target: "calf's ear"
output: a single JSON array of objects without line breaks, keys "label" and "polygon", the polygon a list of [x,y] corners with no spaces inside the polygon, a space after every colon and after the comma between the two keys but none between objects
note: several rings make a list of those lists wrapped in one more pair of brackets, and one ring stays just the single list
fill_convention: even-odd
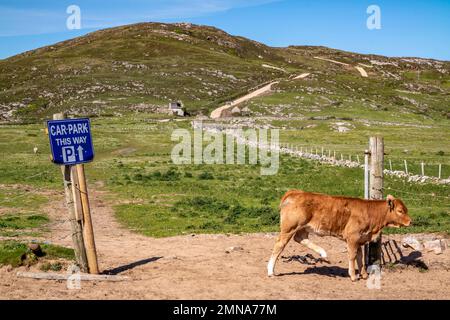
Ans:
[{"label": "calf's ear", "polygon": [[387,199],[388,207],[389,205],[390,210],[393,210],[394,208],[394,202],[395,198],[391,195],[388,195],[386,199]]}]

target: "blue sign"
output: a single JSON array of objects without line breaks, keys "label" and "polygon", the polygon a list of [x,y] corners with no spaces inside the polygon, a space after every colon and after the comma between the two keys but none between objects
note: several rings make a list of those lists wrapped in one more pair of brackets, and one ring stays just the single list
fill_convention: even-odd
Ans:
[{"label": "blue sign", "polygon": [[52,120],[47,122],[48,134],[54,163],[64,165],[71,165],[90,162],[94,157],[94,153],[91,134],[90,123],[89,119],[65,119],[63,120]]}]

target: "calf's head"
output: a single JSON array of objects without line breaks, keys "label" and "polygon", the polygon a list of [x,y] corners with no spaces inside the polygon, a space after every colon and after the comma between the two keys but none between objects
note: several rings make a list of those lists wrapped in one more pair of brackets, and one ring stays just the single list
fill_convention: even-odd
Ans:
[{"label": "calf's head", "polygon": [[402,201],[402,200],[394,198],[392,195],[388,195],[386,201],[388,208],[388,212],[386,217],[387,227],[394,227],[409,226],[411,222],[411,218],[408,214],[408,210]]}]

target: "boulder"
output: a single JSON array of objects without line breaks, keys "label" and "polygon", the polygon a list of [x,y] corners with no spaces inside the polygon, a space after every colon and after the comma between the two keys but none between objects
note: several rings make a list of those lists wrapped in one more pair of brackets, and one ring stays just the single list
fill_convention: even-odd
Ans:
[{"label": "boulder", "polygon": [[442,254],[445,249],[445,244],[444,240],[429,240],[431,241],[426,241],[423,243],[424,247],[427,251],[432,251],[436,254]]},{"label": "boulder", "polygon": [[411,236],[408,236],[402,239],[402,246],[405,247],[409,247],[417,251],[419,251],[423,250],[423,247],[421,243],[416,238]]},{"label": "boulder", "polygon": [[237,107],[234,107],[231,111],[231,112],[233,115],[238,114],[242,113],[240,112],[242,111],[238,108],[240,107],[235,106]]}]

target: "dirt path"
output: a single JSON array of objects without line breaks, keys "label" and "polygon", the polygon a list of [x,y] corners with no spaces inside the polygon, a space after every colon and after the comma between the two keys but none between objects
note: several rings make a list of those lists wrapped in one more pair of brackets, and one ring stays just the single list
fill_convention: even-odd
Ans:
[{"label": "dirt path", "polygon": [[305,73],[301,74],[293,78],[294,80],[301,79],[308,77],[310,74],[311,73]]},{"label": "dirt path", "polygon": [[279,81],[275,81],[268,84],[263,87],[253,91],[244,96],[241,97],[235,100],[230,103],[225,105],[218,108],[213,111],[212,112],[210,116],[213,119],[222,118],[225,112],[242,103],[249,100],[264,94],[270,91],[272,86],[275,84],[279,83]]},{"label": "dirt path", "polygon": [[286,73],[287,71],[285,69],[278,67],[266,64],[262,64],[262,67],[276,70],[281,71]]},{"label": "dirt path", "polygon": [[361,75],[363,77],[368,77],[368,75],[366,71],[361,67],[357,66],[355,67]]},{"label": "dirt path", "polygon": [[316,59],[325,61],[330,62],[341,65],[348,66],[350,65],[346,63],[345,63],[330,59],[326,58],[318,57],[313,57]]},{"label": "dirt path", "polygon": [[[91,196],[93,217],[100,268],[107,273],[130,276],[130,281],[116,283],[98,282],[83,282],[81,290],[68,290],[64,281],[22,279],[15,276],[17,270],[9,271],[4,267],[0,269],[0,299],[324,299],[430,299],[439,298],[450,299],[450,255],[448,250],[441,255],[425,254],[420,260],[430,268],[427,272],[421,272],[415,255],[420,253],[404,249],[403,254],[411,265],[400,265],[393,269],[384,269],[380,290],[368,290],[365,281],[352,282],[348,279],[345,246],[343,242],[329,237],[314,239],[329,252],[330,263],[323,262],[315,258],[310,251],[293,242],[289,243],[275,270],[281,275],[271,279],[266,276],[266,264],[277,234],[221,235],[191,235],[157,239],[146,237],[133,233],[119,225],[113,217],[112,204],[105,201],[106,193],[92,191]],[[69,226],[64,222],[52,230],[47,240],[62,245],[70,246]],[[51,219],[59,219],[66,213],[62,197],[47,207]],[[231,247],[241,247],[234,250],[226,250]],[[401,239],[393,236],[389,239]]]},{"label": "dirt path", "polygon": [[[350,66],[349,64],[345,63],[330,59],[319,57],[313,57],[316,59],[333,63],[345,66]],[[355,66],[355,69],[359,72],[362,77],[368,77],[368,75],[364,68],[363,68],[360,66]],[[366,66],[369,67],[371,66]],[[360,65],[362,65],[361,63]]]}]

